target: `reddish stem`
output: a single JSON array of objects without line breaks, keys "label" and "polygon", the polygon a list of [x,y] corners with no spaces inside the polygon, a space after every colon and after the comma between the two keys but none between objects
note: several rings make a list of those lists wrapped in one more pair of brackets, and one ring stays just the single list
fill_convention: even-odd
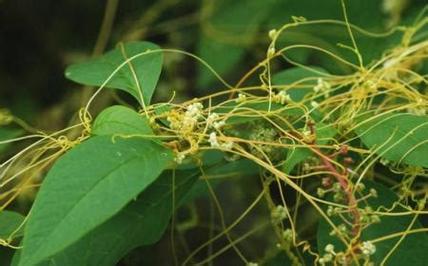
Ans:
[{"label": "reddish stem", "polygon": [[[359,235],[361,227],[360,226],[360,214],[358,210],[357,202],[353,194],[349,185],[347,171],[343,174],[339,173],[336,168],[331,162],[327,156],[323,154],[319,148],[314,145],[313,149],[318,156],[321,160],[324,167],[335,177],[337,181],[340,185],[343,191],[347,197],[347,202],[349,206],[351,214],[353,218],[353,223],[352,234],[355,238]],[[313,140],[312,144],[315,144],[316,136],[316,134],[314,126],[315,126],[313,122],[309,122],[308,126],[312,135],[315,136],[314,140]],[[342,148],[340,152],[343,154],[347,152],[347,149]]]}]

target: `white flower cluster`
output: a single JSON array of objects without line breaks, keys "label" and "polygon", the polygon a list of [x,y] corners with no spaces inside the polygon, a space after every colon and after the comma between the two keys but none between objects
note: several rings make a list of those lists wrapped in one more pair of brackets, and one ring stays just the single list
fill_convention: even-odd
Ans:
[{"label": "white flower cluster", "polygon": [[192,131],[197,124],[198,120],[202,117],[203,117],[203,106],[202,104],[197,102],[197,103],[190,104],[186,109],[186,110],[184,114],[185,115],[172,112],[171,113],[167,118],[167,119],[170,123],[171,130],[172,129],[177,130],[185,132]]},{"label": "white flower cluster", "polygon": [[182,163],[186,156],[184,156],[186,155],[182,153],[178,153],[174,159],[177,164],[182,164]]},{"label": "white flower cluster", "polygon": [[334,250],[334,248],[335,248],[333,244],[327,244],[324,249],[326,253],[327,254],[324,254],[322,258],[319,259],[319,263],[322,265],[324,265],[328,262],[332,261],[334,257],[336,254]]},{"label": "white flower cluster", "polygon": [[246,101],[247,96],[245,94],[239,93],[238,95],[238,99],[237,97],[235,101],[237,103],[242,103]]},{"label": "white flower cluster", "polygon": [[311,103],[310,103],[313,108],[315,109],[319,107],[319,103],[316,101],[311,101]]},{"label": "white flower cluster", "polygon": [[422,99],[418,99],[417,104],[417,106],[411,108],[407,108],[407,112],[411,114],[413,114],[419,116],[423,116],[427,115],[427,107],[423,105],[423,101]]},{"label": "white flower cluster", "polygon": [[321,265],[325,265],[328,262],[332,261],[333,257],[333,255],[329,253],[325,254],[321,259],[320,257],[319,262]]},{"label": "white flower cluster", "polygon": [[217,137],[217,133],[215,132],[211,132],[209,136],[208,142],[209,142],[211,147],[216,148],[220,148],[230,150],[233,148],[233,143],[232,141],[228,141],[220,144]]},{"label": "white flower cluster", "polygon": [[217,136],[216,132],[212,132],[209,136],[209,138],[208,142],[210,143],[211,147],[215,148],[219,148],[220,146],[219,142],[218,144]]},{"label": "white flower cluster", "polygon": [[329,95],[331,87],[330,83],[327,82],[323,79],[318,77],[317,84],[313,89],[315,93],[321,92],[322,93],[323,93],[325,98],[329,97]]},{"label": "white flower cluster", "polygon": [[372,243],[369,241],[364,241],[363,243],[362,241],[361,247],[360,247],[363,254],[367,256],[373,255],[376,251],[376,246]]},{"label": "white flower cluster", "polygon": [[197,102],[187,106],[183,121],[183,125],[184,127],[191,126],[195,125],[197,122],[202,116],[203,105],[202,104]]},{"label": "white flower cluster", "polygon": [[325,247],[325,252],[330,253],[334,253],[334,245],[332,244],[327,244]]},{"label": "white flower cluster", "polygon": [[427,112],[426,108],[408,108],[408,110],[407,111],[412,114],[419,116],[424,116],[428,113]]},{"label": "white flower cluster", "polygon": [[286,208],[282,205],[277,205],[272,211],[271,216],[273,221],[277,223],[280,222],[286,218],[287,218],[287,212]]},{"label": "white flower cluster", "polygon": [[347,235],[349,233],[349,229],[347,228],[345,224],[341,224],[337,226],[337,230],[333,229],[329,234],[330,236],[339,235]]},{"label": "white flower cluster", "polygon": [[290,96],[286,91],[283,90],[276,94],[272,97],[273,102],[279,103],[283,105],[288,102],[292,101],[291,97]]},{"label": "white flower cluster", "polygon": [[207,122],[208,127],[211,127],[218,130],[222,128],[225,124],[225,121],[215,121],[219,119],[219,115],[216,113],[211,113],[207,118],[206,122]]}]

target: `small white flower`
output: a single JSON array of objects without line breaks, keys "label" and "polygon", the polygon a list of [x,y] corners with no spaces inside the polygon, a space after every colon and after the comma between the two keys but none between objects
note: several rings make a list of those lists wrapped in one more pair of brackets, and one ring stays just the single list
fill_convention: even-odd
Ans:
[{"label": "small white flower", "polygon": [[321,265],[325,265],[328,262],[332,261],[333,257],[333,255],[329,253],[325,254],[321,259],[320,257],[319,262]]},{"label": "small white flower", "polygon": [[182,123],[182,128],[191,128],[197,123],[197,119],[194,117],[185,115],[183,118]]},{"label": "small white flower", "polygon": [[363,243],[362,241],[361,249],[362,253],[367,256],[373,255],[376,251],[376,248],[374,244],[373,244],[369,241],[364,241]]},{"label": "small white flower", "polygon": [[380,223],[381,221],[380,217],[377,215],[373,215],[370,217],[370,221],[373,223]]},{"label": "small white flower", "polygon": [[303,137],[305,137],[306,138],[311,136],[311,131],[307,129],[303,130],[302,133]]},{"label": "small white flower", "polygon": [[170,123],[170,125],[171,129],[178,130],[182,130],[186,131],[191,130],[197,125],[198,121],[202,116],[203,105],[200,103],[193,103],[186,107],[186,111],[183,116],[181,116],[178,118],[174,116],[168,116],[167,119]]},{"label": "small white flower", "polygon": [[327,82],[321,78],[318,78],[317,81],[317,85],[313,87],[313,89],[315,93],[322,92],[326,98],[329,96],[329,92],[331,88],[331,87],[330,83]]},{"label": "small white flower", "polygon": [[229,141],[224,143],[220,146],[225,149],[230,150],[233,148],[233,142],[231,141]]},{"label": "small white flower", "polygon": [[324,250],[328,253],[332,253],[333,255],[334,251],[334,245],[330,244],[328,244],[326,245]]},{"label": "small white flower", "polygon": [[319,78],[316,86],[313,87],[314,92],[317,93],[322,90],[320,83],[320,78]]},{"label": "small white flower", "polygon": [[407,108],[407,112],[411,114],[413,114],[419,116],[424,116],[428,113],[427,112],[426,108],[422,107],[414,107],[412,108]]},{"label": "small white flower", "polygon": [[213,128],[218,129],[216,130],[220,129],[225,125],[225,121],[220,121],[218,122],[214,122],[213,124]]},{"label": "small white flower", "polygon": [[278,93],[278,94],[274,96],[274,101],[279,103],[284,104],[287,102],[293,101],[292,100],[290,96],[286,91],[283,90]]},{"label": "small white flower", "polygon": [[330,216],[334,215],[336,213],[334,208],[332,206],[328,206],[327,211],[327,215]]},{"label": "small white flower", "polygon": [[215,121],[215,120],[219,119],[219,115],[216,113],[212,113],[206,118],[208,119],[206,121],[208,125],[212,125]]},{"label": "small white flower", "polygon": [[[323,189],[319,187],[317,189],[317,195],[321,198],[323,198],[325,195],[326,191]],[[329,207],[331,207],[330,205]]]},{"label": "small white flower", "polygon": [[308,172],[311,170],[311,167],[309,163],[305,162],[303,165],[303,171]]},{"label": "small white flower", "polygon": [[337,232],[336,230],[332,230],[330,233],[331,236],[339,234],[339,235],[343,235],[348,233],[348,229],[345,224],[339,224],[341,225],[337,226]]},{"label": "small white flower", "polygon": [[178,153],[175,158],[174,160],[178,163],[176,164],[181,164],[185,158],[186,157],[185,154],[181,153]]},{"label": "small white flower", "polygon": [[245,102],[245,101],[247,97],[245,94],[240,93],[239,92],[238,97],[235,101],[238,103],[240,103]]},{"label": "small white flower", "polygon": [[386,166],[390,164],[390,161],[384,158],[381,158],[379,162],[383,165]]},{"label": "small white flower", "polygon": [[376,198],[378,195],[377,190],[373,188],[370,189],[370,194],[374,197]]},{"label": "small white flower", "polygon": [[224,126],[225,125],[225,121],[215,121],[218,120],[220,118],[218,114],[216,113],[211,113],[207,118],[206,122],[209,127],[212,127],[218,130]]},{"label": "small white flower", "polygon": [[219,145],[216,132],[211,132],[213,133],[210,133],[208,142],[210,143],[211,147],[215,148],[219,148],[220,147],[220,143]]},{"label": "small white flower", "polygon": [[318,108],[319,107],[319,103],[315,101],[311,101],[311,103],[310,103],[313,108]]},{"label": "small white flower", "polygon": [[384,68],[388,68],[392,67],[398,63],[398,60],[395,58],[391,58],[389,59],[385,61],[384,60],[383,66]]},{"label": "small white flower", "polygon": [[203,107],[203,105],[201,103],[197,102],[198,103],[189,104],[191,105],[187,106],[185,116],[197,118],[201,115]]}]

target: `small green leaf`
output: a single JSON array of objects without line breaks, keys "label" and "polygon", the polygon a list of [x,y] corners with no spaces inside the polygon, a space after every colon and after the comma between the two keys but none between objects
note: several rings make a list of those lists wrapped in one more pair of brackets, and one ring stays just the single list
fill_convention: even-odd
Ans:
[{"label": "small green leaf", "polygon": [[100,113],[94,123],[91,133],[95,135],[112,135],[119,134],[126,135],[154,135],[147,118],[142,116],[133,110],[129,108],[122,106],[113,106],[106,109]]},{"label": "small green leaf", "polygon": [[[161,72],[163,57],[161,51],[153,51],[161,49],[157,45],[147,42],[132,42],[125,44],[119,44],[119,47],[107,53],[100,57],[81,63],[72,65],[67,68],[65,72],[65,76],[72,81],[86,85],[95,86],[102,86],[112,74],[117,70],[105,87],[124,90],[132,95],[142,104],[141,97],[147,106],[150,102]],[[137,55],[137,57],[125,64],[118,71],[118,68],[127,60]],[[134,71],[139,82],[136,82],[133,71]]]},{"label": "small green leaf", "polygon": [[66,248],[117,213],[141,192],[149,186],[172,161],[172,154],[166,149],[150,141],[139,138],[111,140],[111,136],[97,136],[86,141],[67,153],[55,163],[44,181],[35,201],[26,227],[21,260],[19,265],[34,265]]},{"label": "small green leaf", "polygon": [[428,116],[420,116],[404,113],[394,114],[383,115],[374,119],[368,119],[359,125],[356,131],[365,145],[377,154],[386,159],[391,161],[404,163],[415,166],[428,167]]},{"label": "small green leaf", "polygon": [[19,237],[23,235],[23,231],[21,227],[24,221],[25,217],[22,215],[16,212],[4,210],[0,212],[0,239],[4,239],[5,240],[9,238],[10,237],[15,238]]},{"label": "small green leaf", "polygon": [[[426,265],[426,252],[428,249],[428,235],[425,233],[408,234],[386,262],[386,265],[398,266],[409,265],[421,266]],[[400,216],[391,216],[388,215],[380,217],[380,223],[370,225],[363,230],[361,236],[361,241],[369,241],[392,234],[406,231],[410,224],[414,216],[412,215]],[[372,197],[366,200],[359,202],[359,208],[363,210],[366,206],[370,206],[374,211],[381,206],[385,206],[380,210],[389,210],[398,199],[396,194],[386,187],[380,184],[369,181],[365,181],[366,189],[375,189],[380,196],[376,198]],[[323,255],[325,246],[332,243],[335,247],[336,252],[345,250],[343,244],[336,238],[329,234],[332,229],[325,220],[321,220],[318,229],[318,249]],[[401,237],[396,237],[374,243],[377,251],[369,258],[378,266],[385,257]],[[393,209],[390,213],[397,212],[402,212],[406,210],[398,206]],[[337,225],[344,222],[340,219],[333,217],[332,221]],[[421,225],[417,220],[412,229],[421,228]]]}]

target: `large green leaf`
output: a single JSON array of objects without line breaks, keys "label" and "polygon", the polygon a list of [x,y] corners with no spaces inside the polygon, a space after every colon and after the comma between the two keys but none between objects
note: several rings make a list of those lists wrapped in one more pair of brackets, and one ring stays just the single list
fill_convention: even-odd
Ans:
[{"label": "large green leaf", "polygon": [[[387,261],[386,265],[398,266],[409,265],[421,266],[425,265],[428,258],[427,252],[428,248],[428,236],[426,233],[408,234]],[[413,219],[413,215],[407,216],[382,216],[380,223],[370,225],[362,231],[361,237],[361,241],[369,241],[392,234],[406,231]],[[359,208],[363,209],[369,205],[374,211],[382,205],[387,209],[391,208],[394,202],[398,200],[396,194],[386,187],[377,183],[365,181],[367,189],[375,189],[380,196],[376,198],[372,197],[359,203]],[[333,244],[336,251],[343,251],[343,244],[336,238],[329,234],[332,229],[326,221],[321,219],[318,229],[318,248],[321,254],[327,244]],[[375,265],[380,265],[380,263],[399,240],[400,236],[375,243],[376,251],[371,257],[371,261],[375,262]],[[337,225],[344,222],[340,219],[333,217],[332,221]],[[395,207],[392,212],[401,212],[405,210],[400,207]],[[412,229],[417,228],[421,228],[421,225],[417,220]]]},{"label": "large green leaf", "polygon": [[[159,240],[163,234],[168,224],[173,212],[172,200],[173,182],[171,171],[165,172],[154,182],[134,201],[112,218],[99,226],[72,245],[56,255],[37,265],[40,266],[57,265],[68,266],[116,265],[121,258],[135,248],[142,245],[149,245]],[[174,194],[176,203],[176,207],[182,203],[182,199],[187,193],[197,179],[199,171],[177,171],[175,178],[175,190]]]},{"label": "large green leaf", "polygon": [[46,177],[34,203],[25,231],[22,255],[19,265],[33,265],[59,252],[72,244],[117,213],[141,192],[149,186],[172,161],[172,154],[166,149],[161,146],[150,141],[139,138],[127,139],[117,139],[113,143],[110,136],[97,136],[86,141],[70,151],[58,160]]},{"label": "large green leaf", "polygon": [[[37,265],[39,266],[51,266],[58,265],[69,266],[80,265],[84,266],[99,265],[115,265],[123,256],[136,247],[143,245],[149,245],[159,240],[163,234],[167,226],[173,211],[172,206],[172,171],[165,172],[154,182],[133,202],[109,220],[99,226],[72,245],[61,252]],[[176,208],[184,203],[192,200],[199,195],[208,193],[206,187],[205,181],[197,180],[200,173],[198,169],[176,171],[175,176],[175,194]],[[212,165],[204,170],[205,174],[209,176],[224,173],[231,174],[242,173],[242,171],[253,174],[256,168],[253,164],[246,160],[239,160],[234,162]],[[198,191],[196,196],[194,189],[198,186]]]},{"label": "large green leaf", "polygon": [[[147,42],[132,42],[125,44],[121,44],[115,49],[98,58],[93,59],[86,62],[75,64],[68,67],[65,72],[66,77],[74,81],[85,85],[96,86],[100,86],[117,70],[117,71],[106,85],[106,87],[123,90],[133,95],[142,105],[141,97],[143,97],[145,104],[149,104],[159,78],[162,66],[163,57],[161,51],[153,51],[161,49],[157,45]],[[124,65],[118,70],[121,65],[127,60],[136,55],[138,56]],[[137,83],[133,73],[134,71],[138,81]]]},{"label": "large green leaf", "polygon": [[133,110],[129,108],[122,106],[114,106],[107,108],[102,112],[98,116],[93,125],[91,133],[95,135],[113,135],[117,134],[130,135],[134,134],[145,135],[154,135],[147,118],[142,116]]},{"label": "large green leaf", "polygon": [[388,160],[396,162],[402,162],[410,165],[417,166],[428,167],[428,116],[420,116],[404,113],[399,114],[393,114],[383,115],[374,119],[368,119],[359,125],[356,131],[365,145],[382,157]]}]

